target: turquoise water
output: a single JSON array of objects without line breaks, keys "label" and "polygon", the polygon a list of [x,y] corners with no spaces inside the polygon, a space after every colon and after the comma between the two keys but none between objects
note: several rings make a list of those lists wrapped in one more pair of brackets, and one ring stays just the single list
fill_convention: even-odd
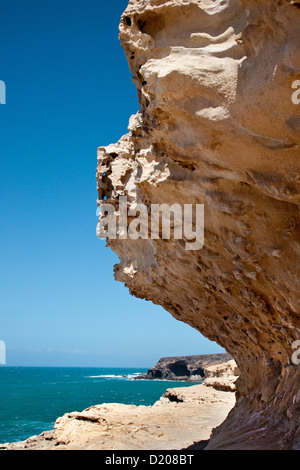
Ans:
[{"label": "turquoise water", "polygon": [[42,368],[0,367],[0,443],[15,442],[26,439],[41,432],[52,429],[57,418],[65,413],[75,411],[81,411],[93,405],[111,402],[140,405],[153,405],[168,388],[190,385],[184,382],[132,380],[134,376],[145,373],[146,369],[102,368]]}]

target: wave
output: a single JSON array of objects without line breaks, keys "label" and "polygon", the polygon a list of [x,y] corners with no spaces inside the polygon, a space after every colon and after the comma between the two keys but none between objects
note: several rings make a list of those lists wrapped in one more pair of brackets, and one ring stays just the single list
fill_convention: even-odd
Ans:
[{"label": "wave", "polygon": [[144,374],[139,372],[138,373],[134,373],[130,374],[127,375],[127,378],[132,379],[136,378],[140,376],[144,376]]},{"label": "wave", "polygon": [[123,378],[128,376],[123,375],[119,375],[115,374],[113,375],[99,375],[87,376],[84,378]]},{"label": "wave", "polygon": [[119,378],[132,379],[138,377],[136,376],[144,375],[140,373],[132,373],[130,374],[108,374],[110,375],[105,374],[97,375],[87,376],[84,378]]}]

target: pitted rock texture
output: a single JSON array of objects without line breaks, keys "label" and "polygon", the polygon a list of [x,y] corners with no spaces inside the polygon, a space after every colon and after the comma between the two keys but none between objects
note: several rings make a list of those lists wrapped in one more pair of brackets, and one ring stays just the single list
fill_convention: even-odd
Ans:
[{"label": "pitted rock texture", "polygon": [[213,434],[208,448],[283,449],[296,448],[299,443],[300,369],[292,360],[293,342],[300,337],[299,306],[299,222],[300,178],[299,174],[300,106],[292,103],[292,83],[300,77],[299,46],[300,10],[298,1],[244,0],[131,0],[121,19],[120,37],[138,93],[140,110],[129,122],[129,132],[116,144],[99,148],[97,176],[100,208],[104,201],[118,207],[119,196],[128,196],[128,207],[134,208],[136,204],[205,204],[205,242],[202,250],[186,251],[185,240],[108,240],[108,244],[119,256],[120,262],[115,268],[115,277],[129,288],[131,294],[161,305],[177,319],[187,323],[226,349],[236,362],[240,371],[237,387],[237,403],[227,419]]}]

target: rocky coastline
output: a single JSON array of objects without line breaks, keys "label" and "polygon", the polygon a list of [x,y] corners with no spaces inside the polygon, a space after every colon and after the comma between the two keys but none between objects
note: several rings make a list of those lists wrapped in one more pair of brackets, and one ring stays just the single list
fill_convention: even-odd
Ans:
[{"label": "rocky coastline", "polygon": [[154,367],[148,370],[147,374],[139,376],[134,380],[160,380],[183,381],[199,382],[204,380],[207,375],[207,369],[212,366],[224,363],[232,359],[231,355],[224,353],[219,354],[198,355],[190,356],[166,357],[160,359]]},{"label": "rocky coastline", "polygon": [[57,419],[53,429],[32,437],[23,442],[2,444],[0,450],[181,450],[188,449],[202,450],[208,445],[212,430],[221,424],[235,404],[235,383],[238,373],[235,362],[231,360],[218,365],[212,357],[211,365],[206,368],[207,378],[200,384],[168,389],[153,406],[139,406],[114,403],[107,403],[93,406],[81,412],[70,412]]}]

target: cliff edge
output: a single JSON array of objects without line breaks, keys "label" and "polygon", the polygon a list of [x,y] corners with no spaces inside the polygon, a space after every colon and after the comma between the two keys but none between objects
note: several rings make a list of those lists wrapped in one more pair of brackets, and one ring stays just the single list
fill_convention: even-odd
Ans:
[{"label": "cliff edge", "polygon": [[140,110],[129,122],[129,132],[116,144],[99,148],[97,175],[100,209],[106,202],[118,209],[121,196],[127,198],[127,207],[133,215],[138,203],[149,208],[153,204],[203,204],[205,209],[205,237],[203,249],[187,251],[185,240],[143,237],[125,239],[122,230],[106,244],[119,255],[120,262],[115,268],[115,278],[127,285],[131,294],[161,305],[177,319],[190,325],[226,349],[236,362],[241,373],[237,383],[236,405],[225,421],[213,434],[209,449],[290,449],[299,446],[300,369],[293,359],[295,341],[300,338],[299,304],[299,218],[300,184],[299,172],[300,110],[292,96],[295,83],[300,76],[299,46],[300,10],[298,0],[131,0],[120,23],[120,37],[138,93]]},{"label": "cliff edge", "polygon": [[136,379],[158,380],[156,379],[178,381],[203,381],[209,374],[210,366],[218,365],[230,361],[231,357],[229,354],[210,354],[208,355],[182,356],[178,357],[171,357],[161,358],[154,367],[148,370],[147,374]]}]

